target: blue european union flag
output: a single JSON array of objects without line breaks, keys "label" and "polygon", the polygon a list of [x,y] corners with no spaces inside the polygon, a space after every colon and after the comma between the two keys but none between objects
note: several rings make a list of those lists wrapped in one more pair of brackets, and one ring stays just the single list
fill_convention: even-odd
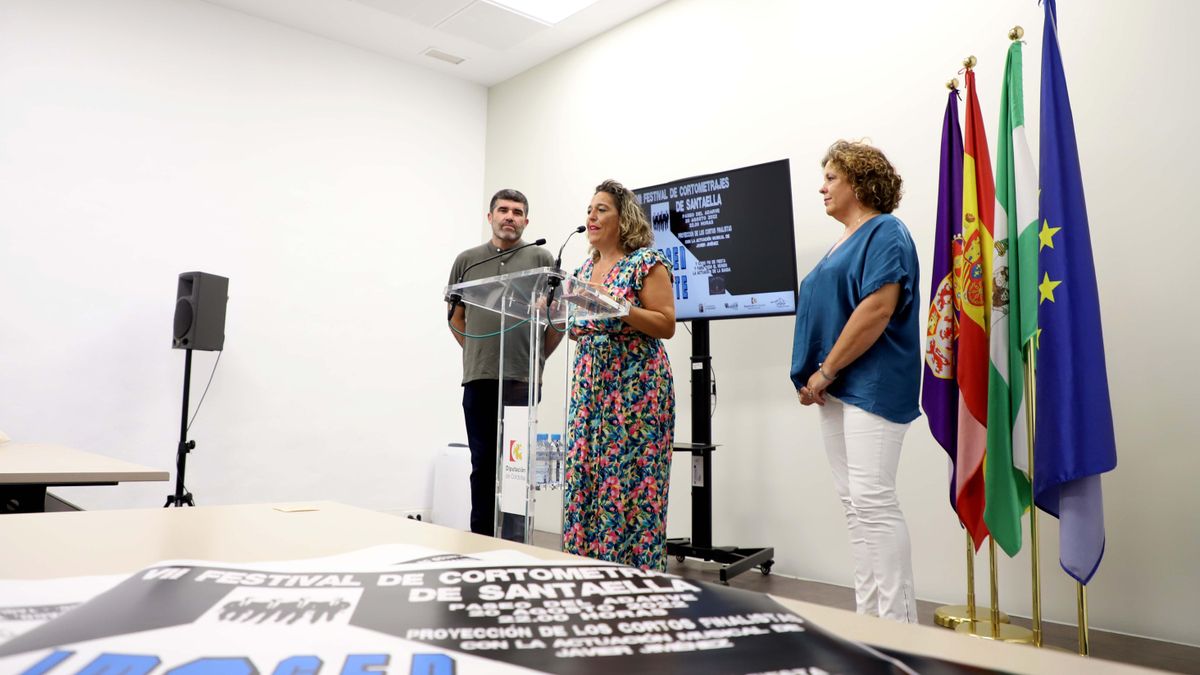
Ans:
[{"label": "blue european union flag", "polygon": [[1055,0],[1045,0],[1041,93],[1040,166],[1038,350],[1036,364],[1036,424],[1034,485],[1036,505],[1060,519],[1060,565],[1075,579],[1086,585],[1100,564],[1105,542],[1100,474],[1116,467],[1116,450],[1106,370],[1097,286],[1074,125],[1059,46]]}]

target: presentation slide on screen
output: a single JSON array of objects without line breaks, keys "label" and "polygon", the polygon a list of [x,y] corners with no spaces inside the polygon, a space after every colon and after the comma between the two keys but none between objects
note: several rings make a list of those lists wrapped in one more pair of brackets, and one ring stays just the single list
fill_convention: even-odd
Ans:
[{"label": "presentation slide on screen", "polygon": [[655,245],[670,261],[674,270],[674,293],[677,317],[681,320],[793,314],[796,308],[795,249],[788,159],[774,162],[695,177],[635,190],[655,232]]}]

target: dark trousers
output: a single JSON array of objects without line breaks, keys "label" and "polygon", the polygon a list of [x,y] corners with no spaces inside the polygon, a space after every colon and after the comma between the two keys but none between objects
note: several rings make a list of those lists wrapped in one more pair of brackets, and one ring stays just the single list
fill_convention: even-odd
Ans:
[{"label": "dark trousers", "polygon": [[[463,407],[472,465],[470,477],[472,506],[470,520],[471,532],[494,536],[497,466],[497,429],[499,386],[498,380],[475,380],[463,385]],[[528,385],[524,381],[505,381],[505,405],[527,406],[528,402]],[[524,517],[505,513],[501,531],[502,538],[517,541],[523,540]]]}]

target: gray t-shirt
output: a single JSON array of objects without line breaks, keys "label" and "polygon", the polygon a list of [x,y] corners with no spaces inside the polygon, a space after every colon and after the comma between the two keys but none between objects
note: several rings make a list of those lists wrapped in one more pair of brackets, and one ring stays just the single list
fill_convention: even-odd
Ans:
[{"label": "gray t-shirt", "polygon": [[[466,338],[463,350],[463,384],[476,380],[497,379],[500,353],[500,336],[483,338]],[[470,269],[461,281],[471,281],[504,274],[553,265],[554,260],[549,251],[537,246],[533,246],[476,266]],[[511,330],[504,335],[505,351],[505,379],[527,381],[529,365],[528,357],[530,346],[528,324]],[[501,317],[497,313],[464,304],[467,335],[491,334],[501,329]],[[490,242],[465,250],[456,257],[447,283],[457,283],[463,270],[470,265],[502,252]],[[510,317],[505,319],[505,326],[510,326],[517,320]],[[516,246],[526,243],[520,240]]]}]

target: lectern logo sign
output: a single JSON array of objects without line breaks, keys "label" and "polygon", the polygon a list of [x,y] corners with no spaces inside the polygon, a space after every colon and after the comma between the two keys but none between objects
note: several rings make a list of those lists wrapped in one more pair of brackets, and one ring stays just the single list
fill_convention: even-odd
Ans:
[{"label": "lectern logo sign", "polygon": [[509,461],[512,462],[523,460],[523,447],[520,441],[514,440],[509,440]]}]

